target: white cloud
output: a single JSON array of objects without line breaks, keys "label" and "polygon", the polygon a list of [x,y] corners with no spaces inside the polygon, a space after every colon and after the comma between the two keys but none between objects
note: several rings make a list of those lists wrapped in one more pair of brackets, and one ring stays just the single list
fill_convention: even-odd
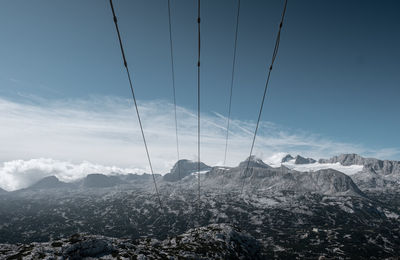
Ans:
[{"label": "white cloud", "polygon": [[263,159],[264,162],[269,165],[273,167],[280,167],[281,165],[282,158],[286,156],[288,154],[283,152],[279,152],[274,154],[273,154],[270,156]]},{"label": "white cloud", "polygon": [[[55,164],[54,168],[60,178],[72,179],[92,172],[96,169],[82,167],[82,161],[87,161],[94,165],[110,165],[125,169],[141,169],[149,172],[148,164],[135,112],[129,99],[109,97],[101,97],[85,100],[46,100],[39,98],[28,98],[29,102],[21,103],[0,98],[0,162],[4,162],[0,169],[0,187],[23,187],[30,183],[29,170],[14,174],[21,176],[12,181],[12,171],[6,170],[7,163],[18,162],[23,165],[37,164],[31,168],[43,170],[43,159],[36,161],[32,158],[52,158],[46,165]],[[363,146],[347,143],[336,142],[318,135],[286,129],[270,122],[261,122],[254,152],[259,157],[267,159],[277,153],[285,152],[317,158],[326,157],[342,153],[353,152],[369,156],[398,154],[398,149],[390,148],[372,152]],[[172,104],[162,101],[153,101],[149,102],[141,102],[139,107],[154,169],[158,173],[166,173],[177,160],[173,108]],[[201,160],[208,164],[215,165],[223,161],[225,142],[226,117],[216,114],[202,114],[201,129]],[[232,120],[227,163],[230,167],[236,165],[248,156],[255,124],[247,121]],[[178,117],[181,158],[197,160],[197,123],[196,114],[182,107],[178,107]],[[59,164],[71,165],[83,170],[63,171]],[[3,181],[7,178],[3,176],[8,176],[7,186]],[[48,170],[49,176],[54,170]],[[42,174],[35,172],[35,176]]]},{"label": "white cloud", "polygon": [[77,164],[45,158],[38,158],[40,159],[22,160],[16,160],[5,162],[0,169],[0,187],[6,190],[14,190],[26,187],[34,183],[47,176],[55,176],[62,181],[69,182],[85,177],[89,173],[103,173],[108,175],[115,174],[142,173],[140,169],[119,168],[114,166],[110,167],[92,163],[85,161],[81,163]]}]

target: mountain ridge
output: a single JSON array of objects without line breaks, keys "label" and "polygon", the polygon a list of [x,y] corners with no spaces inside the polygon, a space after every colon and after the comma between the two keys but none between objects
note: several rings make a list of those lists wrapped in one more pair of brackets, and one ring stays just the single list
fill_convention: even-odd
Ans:
[{"label": "mountain ridge", "polygon": [[318,163],[336,163],[338,162],[345,166],[354,165],[363,165],[365,170],[369,170],[378,174],[388,175],[393,174],[400,174],[400,161],[390,160],[383,160],[372,158],[366,158],[361,156],[357,154],[340,154],[342,155],[335,156],[328,159],[320,159]]},{"label": "mountain ridge", "polygon": [[230,189],[244,185],[245,189],[249,190],[258,189],[270,190],[272,192],[289,190],[301,193],[308,192],[314,192],[322,194],[337,195],[343,195],[364,196],[363,192],[361,191],[349,176],[341,172],[331,169],[326,169],[313,172],[301,172],[290,169],[284,166],[275,168],[269,167],[270,168],[250,167],[246,176],[238,166],[227,170],[218,168],[213,168],[206,176],[203,180],[206,186],[211,186],[215,183],[226,186]]},{"label": "mountain ridge", "polygon": [[[241,162],[235,167],[214,167],[201,163],[200,168],[204,180],[210,187],[214,187],[216,183],[226,182],[226,185],[236,189],[246,183],[250,184],[250,188],[265,188],[275,185],[271,190],[286,189],[291,189],[301,192],[300,190],[334,194],[348,191],[353,194],[357,194],[361,196],[360,189],[368,188],[383,189],[400,187],[400,161],[379,160],[372,158],[365,158],[356,154],[343,154],[327,159],[320,159],[317,164],[343,164],[347,166],[364,164],[362,170],[356,173],[350,173],[351,181],[335,168],[323,171],[313,169],[306,171],[308,164],[316,166],[314,159],[300,156],[293,157],[289,154],[282,158],[282,166],[273,168],[254,155]],[[100,173],[91,173],[82,179],[70,183],[62,182],[55,176],[48,176],[31,185],[27,189],[97,188],[108,188],[121,185],[126,186],[132,185],[144,188],[153,188],[152,178],[150,174],[105,175]],[[197,172],[197,162],[183,159],[175,163],[171,171],[163,176],[156,174],[156,180],[162,185],[175,182],[193,183],[193,173]],[[289,169],[285,166],[287,162],[306,166],[302,171]],[[337,183],[342,183],[344,187],[339,187]],[[1,195],[8,192],[0,190]],[[244,172],[248,164],[248,172]],[[354,184],[359,187],[355,189]],[[321,183],[323,179],[326,183]]]},{"label": "mountain ridge", "polygon": [[72,185],[72,183],[68,183],[60,181],[56,176],[46,176],[27,188],[27,189],[31,189],[35,190],[40,189],[49,189],[62,188],[67,187]]},{"label": "mountain ridge", "polygon": [[[169,173],[168,173],[163,176],[163,180],[170,182],[175,182],[180,180],[188,176],[193,173],[198,171],[198,163],[196,162],[185,159],[182,159],[175,163],[175,164]],[[209,170],[212,168],[202,162],[200,162],[200,171],[204,171]]]}]

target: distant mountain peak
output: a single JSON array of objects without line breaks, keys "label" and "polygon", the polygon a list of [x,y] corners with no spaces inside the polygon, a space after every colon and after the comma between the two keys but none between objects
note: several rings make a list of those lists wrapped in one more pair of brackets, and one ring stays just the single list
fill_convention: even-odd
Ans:
[{"label": "distant mountain peak", "polygon": [[329,159],[320,159],[318,163],[339,163],[344,166],[362,165],[363,169],[358,173],[351,176],[359,186],[363,188],[374,189],[392,189],[397,190],[399,186],[400,182],[400,161],[388,160],[381,160],[373,158],[366,158],[354,153],[344,154],[334,156]]},{"label": "distant mountain peak", "polygon": [[65,186],[69,184],[62,182],[55,176],[47,176],[37,182],[29,187],[27,188],[30,189],[45,189],[60,188]]},{"label": "distant mountain peak", "polygon": [[294,159],[294,157],[293,157],[289,154],[288,154],[282,158],[281,163],[284,163]]},{"label": "distant mountain peak", "polygon": [[[183,178],[190,175],[194,172],[198,172],[198,162],[193,161],[185,159],[180,159],[182,160],[177,161],[169,173],[165,174],[163,179],[166,181],[175,182],[173,181],[178,181]],[[207,165],[202,162],[200,162],[200,171],[204,171],[211,170],[211,167]]]},{"label": "distant mountain peak", "polygon": [[246,168],[248,164],[249,167],[272,168],[270,166],[265,163],[259,158],[254,155],[252,155],[247,158],[247,159],[243,161],[239,164],[239,168]]},{"label": "distant mountain peak", "polygon": [[[214,168],[203,180],[205,186],[211,186],[217,183],[228,187],[234,189],[241,186],[244,180],[248,189],[253,190],[259,189],[266,190],[270,192],[281,191],[293,191],[299,193],[315,192],[320,194],[339,195],[345,195],[364,196],[350,177],[341,172],[331,169],[320,170],[313,172],[302,172],[289,169],[284,164],[280,167],[274,168],[264,164],[261,164],[260,160],[250,160],[249,169],[244,176],[244,170],[248,161],[241,162],[241,166],[232,168],[222,172],[218,169]],[[221,176],[226,176],[222,180]]]},{"label": "distant mountain peak", "polygon": [[286,155],[286,156],[282,158],[281,163],[285,163],[294,160],[294,163],[297,164],[309,164],[314,163],[317,161],[311,158],[306,158],[299,155],[298,155],[295,157],[294,157],[289,154]]},{"label": "distant mountain peak", "polygon": [[314,163],[317,161],[311,158],[306,158],[299,155],[298,154],[295,158],[295,164],[309,164]]},{"label": "distant mountain peak", "polygon": [[339,162],[341,164],[345,166],[356,165],[364,165],[364,164],[367,159],[357,154],[353,153],[348,153],[350,154],[341,154],[337,156],[334,156],[329,159],[320,159],[319,162],[322,163],[335,163]]}]

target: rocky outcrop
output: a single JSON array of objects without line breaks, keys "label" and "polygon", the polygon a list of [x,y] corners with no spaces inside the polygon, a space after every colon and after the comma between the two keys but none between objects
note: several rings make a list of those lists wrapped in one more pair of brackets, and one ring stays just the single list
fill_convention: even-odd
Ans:
[{"label": "rocky outcrop", "polygon": [[[198,163],[193,161],[187,160],[179,160],[173,167],[170,172],[165,175],[164,175],[163,179],[166,181],[173,182],[178,181],[192,174],[193,173],[198,171]],[[200,171],[207,171],[211,169],[211,167],[201,162],[200,165]]]},{"label": "rocky outcrop", "polygon": [[6,259],[81,259],[85,258],[124,259],[261,259],[261,246],[258,241],[249,235],[238,230],[226,224],[212,224],[207,226],[189,230],[183,234],[160,241],[156,239],[146,238],[135,240],[119,239],[100,236],[75,234],[70,238],[44,243],[32,243],[28,245],[14,244],[0,244],[0,257]]},{"label": "rocky outcrop", "polygon": [[294,159],[294,157],[293,157],[289,154],[286,155],[286,156],[282,158],[281,163],[284,163]]},{"label": "rocky outcrop", "polygon": [[270,166],[266,164],[260,159],[253,155],[247,158],[247,159],[243,161],[239,164],[238,168],[248,168],[246,167],[252,168],[256,167],[257,168],[271,168]]},{"label": "rocky outcrop", "polygon": [[63,188],[69,186],[70,184],[63,182],[62,182],[55,176],[49,176],[40,180],[34,184],[27,188],[30,189],[35,189],[33,190],[40,189],[44,189]]},{"label": "rocky outcrop", "polygon": [[221,187],[222,184],[228,189],[232,190],[240,188],[244,185],[245,189],[252,190],[266,190],[270,192],[283,191],[293,191],[299,193],[304,193],[311,192],[329,195],[341,195],[364,196],[364,195],[350,177],[343,173],[332,169],[328,169],[311,172],[301,172],[290,169],[284,166],[274,168],[267,165],[258,159],[257,162],[253,163],[246,171],[244,167],[237,167],[228,169],[214,168],[203,178],[204,186],[209,187]]},{"label": "rocky outcrop", "polygon": [[364,165],[366,159],[362,157],[357,154],[340,154],[342,155],[335,156],[329,159],[321,159],[317,162],[322,163],[339,163],[345,166],[354,165]]},{"label": "rocky outcrop", "polygon": [[311,158],[305,158],[299,155],[298,154],[295,158],[295,164],[309,164],[314,163],[317,161]]},{"label": "rocky outcrop", "polygon": [[400,186],[400,161],[382,160],[377,159],[373,158],[365,158],[359,155],[355,154],[344,154],[337,156],[335,156],[329,159],[320,159],[318,163],[339,163],[346,166],[355,165],[363,165],[363,170],[351,176],[352,178],[359,187],[363,189],[390,189],[397,190]]},{"label": "rocky outcrop", "polygon": [[[69,239],[65,245],[61,246],[61,253],[65,259],[81,259],[84,257],[97,257],[111,254],[117,251],[111,241],[103,237],[98,237],[94,236],[94,237],[89,236],[87,237],[83,236],[76,234]],[[57,241],[52,243],[53,247],[57,247]]]},{"label": "rocky outcrop", "polygon": [[122,183],[121,179],[117,176],[108,176],[101,174],[90,174],[86,176],[86,177],[83,181],[83,186],[87,188],[99,188],[112,187]]},{"label": "rocky outcrop", "polygon": [[319,162],[322,163],[335,163],[339,162],[341,164],[345,166],[354,165],[363,165],[365,170],[368,170],[377,174],[387,175],[392,174],[400,174],[400,161],[386,160],[381,160],[373,158],[364,158],[359,155],[355,154],[342,154],[338,156],[335,156],[329,159],[320,159]]}]

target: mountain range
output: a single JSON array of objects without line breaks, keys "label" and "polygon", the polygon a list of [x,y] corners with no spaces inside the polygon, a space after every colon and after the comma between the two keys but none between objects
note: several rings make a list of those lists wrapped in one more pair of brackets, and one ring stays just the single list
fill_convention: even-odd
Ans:
[{"label": "mountain range", "polygon": [[[400,161],[381,160],[370,158],[364,158],[355,154],[344,154],[328,159],[322,159],[316,160],[298,155],[294,157],[287,155],[282,159],[281,167],[271,167],[258,158],[253,156],[243,161],[236,167],[212,167],[202,163],[200,165],[201,177],[206,187],[220,186],[230,189],[241,189],[243,185],[245,189],[264,189],[272,191],[281,190],[292,190],[298,192],[317,192],[323,194],[341,194],[345,193],[362,196],[361,190],[368,189],[395,189],[400,187]],[[54,188],[58,189],[67,188],[73,189],[88,188],[104,188],[135,183],[140,183],[147,187],[151,186],[152,179],[150,174],[135,174],[106,176],[100,173],[93,173],[80,180],[70,183],[61,182],[54,176],[48,176],[27,188],[29,190],[47,189]],[[190,186],[196,176],[198,163],[190,160],[180,160],[173,167],[170,172],[162,176],[157,174],[156,179],[162,185],[169,185],[175,182],[186,183]],[[340,168],[335,166],[344,167],[358,165],[362,166],[358,172],[351,174],[342,173]],[[297,170],[291,165],[298,165],[305,169],[310,166],[311,171]],[[3,189],[0,193],[5,193]]]},{"label": "mountain range", "polygon": [[[298,156],[285,155],[279,167],[273,167],[252,155],[235,167],[209,166],[202,163],[200,169],[201,197],[197,200],[198,185],[197,163],[189,160],[179,160],[168,174],[155,176],[161,200],[161,208],[154,190],[153,178],[150,174],[106,175],[99,173],[89,174],[83,179],[70,183],[62,182],[54,176],[47,177],[25,189],[0,193],[0,244],[0,253],[11,247],[15,255],[22,252],[17,243],[43,242],[45,244],[35,244],[33,252],[49,247],[49,240],[61,242],[61,248],[54,251],[63,254],[63,248],[71,247],[67,238],[76,233],[85,238],[89,235],[101,236],[121,252],[126,252],[112,241],[130,240],[133,244],[142,245],[147,239],[160,241],[153,245],[147,244],[143,254],[148,256],[164,250],[177,257],[178,253],[170,248],[169,243],[178,243],[176,237],[199,228],[204,231],[212,225],[223,229],[246,233],[259,244],[261,258],[299,259],[324,257],[338,259],[342,258],[381,259],[400,256],[400,202],[398,162],[364,158],[357,155],[347,154],[319,160]],[[244,239],[243,244],[223,249],[240,256],[241,248],[249,248]],[[195,248],[210,247],[205,241]]]},{"label": "mountain range", "polygon": [[[381,160],[373,158],[365,158],[355,154],[341,154],[341,155],[333,157],[329,159],[319,159],[318,164],[323,166],[328,164],[332,167],[336,164],[343,166],[363,166],[359,171],[351,175],[351,177],[358,186],[363,189],[398,189],[400,186],[400,161],[386,160]],[[310,162],[306,163],[302,159],[298,160],[299,156],[296,156],[296,161],[292,156],[288,155],[282,159],[282,163],[284,164],[292,161],[294,164],[315,164],[317,161],[310,158],[306,158]]]}]

